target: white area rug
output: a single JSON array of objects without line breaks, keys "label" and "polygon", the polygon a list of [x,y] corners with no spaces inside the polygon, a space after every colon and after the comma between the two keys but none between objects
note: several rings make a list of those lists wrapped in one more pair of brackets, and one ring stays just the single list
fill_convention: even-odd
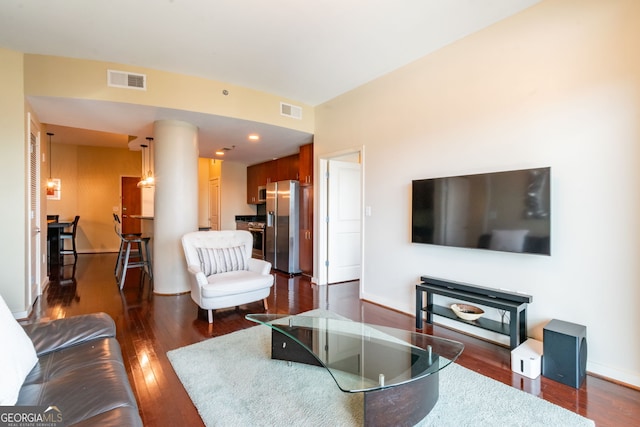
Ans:
[{"label": "white area rug", "polygon": [[[250,328],[167,352],[168,357],[204,422],[208,426],[357,426],[363,424],[362,403],[362,393],[352,394],[341,392],[328,372],[324,368],[294,363],[289,367],[286,362],[270,359],[271,330],[264,325]],[[420,425],[441,427],[454,426],[521,426],[525,427],[540,426],[595,426],[594,422],[546,401],[483,376],[453,363],[440,372],[440,396],[437,404]]]}]

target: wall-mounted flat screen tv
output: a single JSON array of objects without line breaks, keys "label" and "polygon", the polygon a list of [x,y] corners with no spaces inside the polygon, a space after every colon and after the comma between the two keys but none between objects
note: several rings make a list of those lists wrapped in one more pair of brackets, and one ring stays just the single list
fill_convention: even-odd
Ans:
[{"label": "wall-mounted flat screen tv", "polygon": [[550,219],[551,215],[550,196],[550,167],[540,168],[468,175],[416,180],[412,181],[412,219],[411,242],[468,248],[478,248],[501,251],[550,255]]}]

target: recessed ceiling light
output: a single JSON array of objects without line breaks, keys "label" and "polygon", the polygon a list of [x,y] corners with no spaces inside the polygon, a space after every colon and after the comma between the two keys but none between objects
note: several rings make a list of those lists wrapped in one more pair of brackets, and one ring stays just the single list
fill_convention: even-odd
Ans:
[{"label": "recessed ceiling light", "polygon": [[223,155],[226,153],[222,150],[219,150],[214,153],[217,155]]},{"label": "recessed ceiling light", "polygon": [[258,141],[260,138],[260,136],[256,134],[250,134],[248,137],[249,140],[254,141]]}]

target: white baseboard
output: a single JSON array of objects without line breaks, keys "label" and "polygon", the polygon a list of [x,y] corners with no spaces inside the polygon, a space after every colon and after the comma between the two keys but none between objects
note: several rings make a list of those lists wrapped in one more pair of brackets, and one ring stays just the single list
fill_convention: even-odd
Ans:
[{"label": "white baseboard", "polygon": [[587,360],[587,371],[606,379],[626,384],[632,387],[640,388],[640,375],[624,371],[596,362]]},{"label": "white baseboard", "polygon": [[[640,388],[640,375],[635,373],[620,370],[607,365],[587,360],[587,372],[601,377],[605,380],[628,385],[635,388]],[[450,320],[445,318],[437,317],[438,323],[452,329],[493,342],[499,345],[508,345],[508,338],[505,342],[501,335],[495,334],[470,326],[464,325],[463,323]],[[392,301],[381,299],[369,294],[364,293],[361,297],[366,300],[387,307],[393,307],[394,305]],[[397,310],[411,316],[415,316],[415,311],[399,309]]]},{"label": "white baseboard", "polygon": [[117,253],[119,252],[119,248],[103,248],[101,249],[82,250],[78,250],[79,255],[80,254],[93,254],[112,253]]}]

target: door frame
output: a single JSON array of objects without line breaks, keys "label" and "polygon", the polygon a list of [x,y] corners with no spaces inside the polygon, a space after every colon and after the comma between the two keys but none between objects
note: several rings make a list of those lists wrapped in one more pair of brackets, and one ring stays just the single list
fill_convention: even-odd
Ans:
[{"label": "door frame", "polygon": [[[27,254],[28,276],[26,294],[27,312],[30,312],[31,308],[36,300],[42,293],[43,285],[47,285],[43,281],[42,270],[42,224],[41,220],[42,216],[41,171],[42,156],[41,141],[41,132],[38,124],[34,119],[31,113],[27,111],[27,141],[28,187],[28,216],[27,220],[29,237]],[[35,144],[33,148],[35,151],[35,171],[31,171],[32,164],[31,161],[31,137],[32,133],[35,137]],[[49,162],[51,153],[47,153],[47,162]],[[31,191],[31,186],[35,186],[35,192]],[[34,193],[35,200],[30,199]],[[35,236],[31,234],[35,232]],[[46,280],[48,283],[48,275]]]},{"label": "door frame", "polygon": [[365,150],[364,146],[360,146],[320,155],[318,159],[319,164],[318,173],[314,182],[318,182],[317,188],[316,200],[318,200],[317,213],[314,217],[315,228],[314,235],[318,236],[315,249],[317,254],[314,261],[314,273],[318,275],[313,280],[319,285],[328,285],[328,274],[325,262],[328,258],[328,229],[327,222],[329,201],[330,195],[327,176],[329,160],[336,160],[347,155],[359,154],[361,160],[360,164],[361,206],[361,222],[360,236],[361,254],[360,267],[361,265],[359,292],[361,298],[363,293],[365,277],[364,275],[365,261],[364,230],[365,223],[364,219],[365,175]]},{"label": "door frame", "polygon": [[[207,202],[208,202],[207,208],[208,214],[208,223],[211,230],[221,230],[221,209],[220,202],[221,204],[220,187],[220,177],[213,177],[208,179],[208,183],[207,194],[208,198]],[[211,206],[212,196],[211,187],[214,183],[217,184],[217,210],[216,215],[218,219],[215,229],[211,221],[212,214],[211,210]]]}]

